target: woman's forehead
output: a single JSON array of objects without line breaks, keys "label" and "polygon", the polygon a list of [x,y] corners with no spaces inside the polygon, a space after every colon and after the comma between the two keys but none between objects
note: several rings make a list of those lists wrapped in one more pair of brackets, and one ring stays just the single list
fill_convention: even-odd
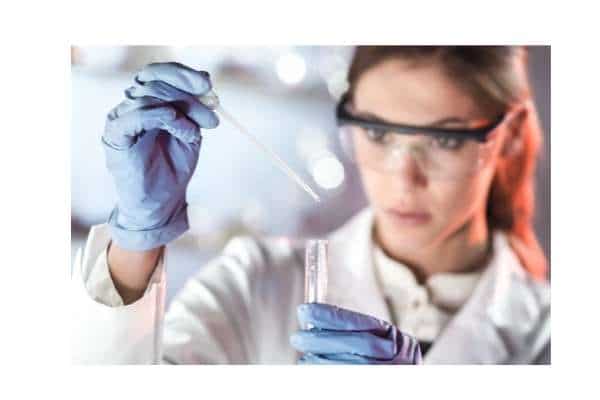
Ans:
[{"label": "woman's forehead", "polygon": [[455,118],[467,120],[484,117],[473,98],[466,93],[457,83],[447,76],[440,65],[432,62],[416,64],[400,60],[387,60],[367,70],[358,80],[353,97],[354,109],[360,113],[368,113],[389,121],[415,124],[416,125],[429,124],[435,121],[450,118]]}]

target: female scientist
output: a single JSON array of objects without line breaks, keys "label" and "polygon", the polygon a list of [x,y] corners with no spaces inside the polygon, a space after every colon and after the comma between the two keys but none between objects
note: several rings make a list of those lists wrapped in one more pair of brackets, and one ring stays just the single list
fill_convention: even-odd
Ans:
[{"label": "female scientist", "polygon": [[[209,74],[174,63],[150,64],[140,71],[126,92],[126,99],[109,113],[102,142],[108,167],[117,187],[118,201],[106,225],[92,227],[86,247],[76,258],[74,270],[74,357],[76,363],[350,363],[371,364],[462,363],[550,363],[550,300],[546,261],[532,229],[534,172],[541,134],[527,76],[526,49],[518,47],[382,47],[357,47],[348,73],[349,89],[336,107],[341,143],[358,168],[370,205],[329,236],[329,288],[325,304],[303,304],[303,244],[292,240],[240,237],[230,241],[219,256],[192,277],[164,313],[165,275],[171,269],[168,244],[188,230],[185,193],[199,156],[202,130],[218,126],[217,116],[196,99],[211,89]],[[314,329],[300,329],[310,323]]]}]

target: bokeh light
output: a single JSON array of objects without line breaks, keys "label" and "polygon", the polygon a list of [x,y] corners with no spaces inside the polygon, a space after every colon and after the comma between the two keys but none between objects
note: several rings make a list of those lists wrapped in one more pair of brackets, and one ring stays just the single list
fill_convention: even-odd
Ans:
[{"label": "bokeh light", "polygon": [[303,58],[298,54],[294,52],[288,52],[279,57],[276,62],[276,68],[277,74],[281,81],[288,85],[295,85],[300,83],[304,78],[306,74],[306,64]]},{"label": "bokeh light", "polygon": [[343,183],[345,176],[345,171],[342,163],[332,154],[321,157],[313,162],[311,173],[316,183],[321,187],[325,189],[334,189],[338,187]]}]

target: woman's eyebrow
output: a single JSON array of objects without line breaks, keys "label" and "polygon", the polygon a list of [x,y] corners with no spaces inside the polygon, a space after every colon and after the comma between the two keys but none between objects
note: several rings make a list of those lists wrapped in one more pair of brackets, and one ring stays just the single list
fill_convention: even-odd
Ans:
[{"label": "woman's eyebrow", "polygon": [[[445,117],[421,126],[426,127],[438,127],[449,124],[468,124],[469,122],[463,118],[457,117]],[[368,120],[374,122],[386,124],[401,124],[397,122],[392,122],[381,118],[370,112],[360,111],[355,111],[356,115],[360,117]],[[409,125],[408,123],[404,125]]]},{"label": "woman's eyebrow", "polygon": [[451,124],[467,124],[470,122],[460,117],[446,117],[434,121],[426,125],[431,126],[441,126]]}]

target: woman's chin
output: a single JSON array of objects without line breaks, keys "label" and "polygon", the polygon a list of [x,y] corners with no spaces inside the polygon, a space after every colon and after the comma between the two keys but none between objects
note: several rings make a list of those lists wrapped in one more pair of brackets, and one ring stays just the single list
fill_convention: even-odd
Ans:
[{"label": "woman's chin", "polygon": [[386,218],[380,218],[378,225],[378,236],[386,241],[390,245],[406,248],[424,247],[432,243],[433,239],[435,236],[435,230],[433,224],[399,224],[392,219]]}]

